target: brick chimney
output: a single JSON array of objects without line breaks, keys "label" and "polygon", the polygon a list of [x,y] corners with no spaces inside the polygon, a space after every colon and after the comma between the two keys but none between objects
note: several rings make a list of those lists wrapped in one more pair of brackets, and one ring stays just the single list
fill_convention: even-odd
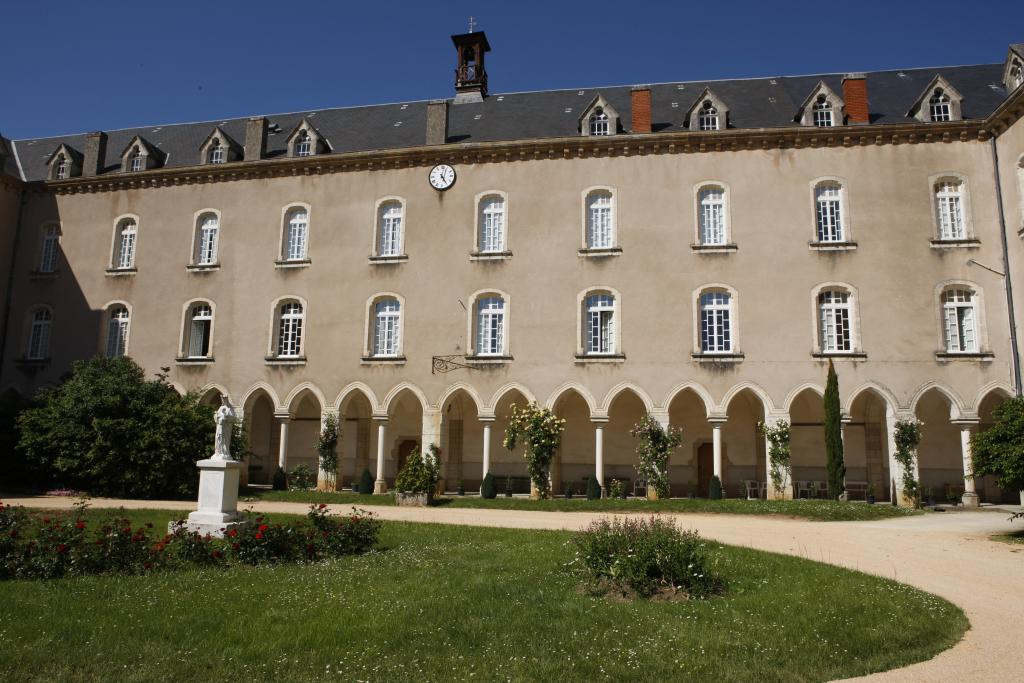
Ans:
[{"label": "brick chimney", "polygon": [[651,91],[649,86],[644,85],[633,86],[631,93],[632,125],[632,133],[649,133],[652,131],[651,124]]},{"label": "brick chimney", "polygon": [[253,117],[248,119],[246,126],[244,149],[244,160],[247,161],[262,159],[265,155],[266,151],[266,143],[268,131],[268,120],[264,117]]},{"label": "brick chimney", "polygon": [[426,117],[426,134],[425,143],[428,145],[438,145],[446,143],[448,135],[448,104],[447,100],[433,100],[428,102]]},{"label": "brick chimney", "polygon": [[866,77],[864,73],[849,73],[842,78],[843,96],[848,123],[852,125],[862,125],[870,123]]},{"label": "brick chimney", "polygon": [[83,176],[93,176],[100,175],[104,168],[107,139],[107,135],[100,131],[87,134],[84,153],[83,169],[82,170]]}]

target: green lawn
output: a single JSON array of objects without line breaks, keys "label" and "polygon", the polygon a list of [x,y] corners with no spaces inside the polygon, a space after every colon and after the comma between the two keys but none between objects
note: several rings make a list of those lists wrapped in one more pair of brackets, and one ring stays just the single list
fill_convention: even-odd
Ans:
[{"label": "green lawn", "polygon": [[[969,624],[961,611],[946,601],[891,581],[795,558],[712,544],[713,563],[730,584],[726,596],[696,602],[613,602],[583,595],[564,566],[569,559],[568,533],[476,528],[386,522],[381,552],[317,564],[170,573],[136,577],[90,577],[47,582],[0,582],[0,681],[134,681],[495,680],[631,680],[823,681],[892,668],[931,657],[959,640]],[[132,511],[133,522],[162,525],[176,513]]]},{"label": "green lawn", "polygon": [[1024,530],[1017,531],[1003,534],[996,534],[989,537],[993,540],[1018,545],[1024,545]]},{"label": "green lawn", "polygon": [[[534,501],[524,497],[507,498],[503,496],[488,501],[475,496],[439,497],[436,504],[449,507],[577,512],[659,512],[776,515],[826,521],[872,520],[913,515],[922,512],[886,504],[868,505],[862,502],[846,502],[823,500],[810,500],[676,499],[653,501],[638,498],[590,500],[580,497],[570,499],[558,498],[540,501]],[[377,505],[393,506],[395,501],[392,495],[361,495],[350,492],[276,491],[250,489],[243,494],[242,501],[282,501],[357,505],[361,507]]]}]

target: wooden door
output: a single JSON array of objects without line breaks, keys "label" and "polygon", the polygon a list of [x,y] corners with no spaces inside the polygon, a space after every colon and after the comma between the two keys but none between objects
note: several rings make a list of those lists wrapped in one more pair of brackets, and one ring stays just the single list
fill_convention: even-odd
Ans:
[{"label": "wooden door", "polygon": [[705,443],[699,446],[697,454],[698,466],[698,497],[708,497],[709,493],[710,480],[713,475],[713,444],[709,443]]}]

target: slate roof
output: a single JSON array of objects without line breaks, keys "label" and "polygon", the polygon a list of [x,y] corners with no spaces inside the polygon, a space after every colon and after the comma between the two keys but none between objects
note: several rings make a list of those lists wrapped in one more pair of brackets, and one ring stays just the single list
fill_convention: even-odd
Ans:
[{"label": "slate roof", "polygon": [[[620,113],[622,129],[631,130],[630,86],[605,87],[489,95],[483,102],[452,105],[449,109],[449,143],[538,139],[577,135],[578,116],[599,93]],[[729,124],[734,129],[794,127],[794,117],[809,94],[821,80],[837,93],[842,93],[842,74],[817,75],[658,84],[652,86],[652,132],[685,131],[684,118],[706,86],[729,105]],[[424,145],[427,101],[318,110],[266,116],[273,132],[267,137],[267,159],[286,155],[286,139],[305,116],[328,141],[334,153],[404,148]],[[963,95],[962,114],[964,119],[985,118],[1007,97],[1002,82],[1004,64],[993,64],[869,72],[866,77],[872,124],[913,122],[907,113],[925,88],[939,73]],[[104,174],[119,171],[119,154],[135,135],[140,135],[167,155],[165,168],[195,166],[200,147],[217,125],[238,142],[245,140],[246,118],[108,131]],[[46,160],[61,142],[83,152],[86,134],[14,141],[27,181],[46,178]]]}]

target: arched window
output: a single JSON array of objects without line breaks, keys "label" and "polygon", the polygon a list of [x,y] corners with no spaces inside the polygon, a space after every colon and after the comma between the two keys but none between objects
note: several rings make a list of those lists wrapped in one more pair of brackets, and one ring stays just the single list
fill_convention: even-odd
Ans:
[{"label": "arched window", "polygon": [[934,187],[939,240],[958,240],[966,238],[966,234],[963,207],[963,182],[955,178],[948,178],[940,180]]},{"label": "arched window", "polygon": [[478,222],[479,227],[478,250],[482,253],[488,253],[501,252],[505,250],[505,199],[499,195],[487,195],[480,200]]},{"label": "arched window", "polygon": [[610,293],[594,293],[586,297],[584,301],[584,353],[590,355],[608,355],[616,353],[615,321],[616,315],[616,304],[615,297]]},{"label": "arched window", "polygon": [[710,185],[702,188],[699,192],[699,209],[700,245],[725,245],[727,241],[726,229],[727,219],[726,213],[725,190],[719,186]]},{"label": "arched window", "polygon": [[62,153],[57,158],[54,169],[54,178],[58,180],[66,179],[68,176],[69,167],[66,156]]},{"label": "arched window", "polygon": [[705,100],[701,106],[698,115],[698,130],[703,131],[715,131],[720,129],[718,111],[710,100]]},{"label": "arched window", "polygon": [[396,298],[384,298],[375,302],[373,309],[372,355],[378,357],[394,357],[400,355],[401,304]]},{"label": "arched window", "polygon": [[296,139],[295,144],[295,156],[300,157],[311,156],[312,152],[312,147],[311,138],[308,131],[302,130]]},{"label": "arched window", "polygon": [[218,256],[219,230],[219,217],[213,213],[204,213],[197,220],[195,249],[193,257],[195,265],[207,266],[216,264]]},{"label": "arched window", "polygon": [[590,117],[589,121],[590,135],[595,136],[605,136],[610,135],[609,115],[601,108],[597,108]]},{"label": "arched window", "polygon": [[952,119],[951,101],[949,96],[941,87],[934,90],[929,100],[929,110],[930,120],[934,122],[951,121]]},{"label": "arched window", "polygon": [[613,203],[613,196],[611,192],[602,190],[592,192],[587,195],[587,247],[591,249],[603,249],[612,248],[615,243]]},{"label": "arched window", "polygon": [[108,316],[106,347],[106,357],[118,357],[126,354],[129,333],[130,317],[128,309],[120,304],[109,309]]},{"label": "arched window", "polygon": [[139,146],[135,146],[132,150],[129,159],[129,170],[135,172],[143,170],[145,166],[145,159],[141,152],[141,148]]},{"label": "arched window", "polygon": [[712,290],[701,293],[700,299],[700,315],[701,353],[731,353],[733,349],[732,328],[732,298],[728,291]]},{"label": "arched window", "polygon": [[137,224],[135,218],[125,218],[118,223],[116,232],[112,268],[117,269],[133,269],[135,265],[135,257],[137,242]]},{"label": "arched window", "polygon": [[283,260],[288,261],[303,261],[307,259],[308,249],[308,211],[304,208],[294,208],[287,212],[285,223],[284,251]]},{"label": "arched window", "polygon": [[481,297],[476,302],[476,340],[475,351],[478,356],[505,356],[506,335],[505,331],[506,317],[506,308],[504,299],[498,294]]},{"label": "arched window", "polygon": [[221,164],[226,162],[224,149],[219,138],[214,138],[210,146],[208,154],[208,162],[211,164]]},{"label": "arched window", "polygon": [[301,303],[294,301],[286,301],[279,306],[278,319],[277,356],[283,358],[294,358],[302,356],[303,346],[304,309]]},{"label": "arched window", "polygon": [[388,257],[399,256],[403,254],[403,218],[404,211],[403,204],[399,201],[385,201],[380,204],[378,211],[378,256]]},{"label": "arched window", "polygon": [[842,186],[837,182],[824,182],[818,184],[815,189],[817,238],[818,242],[845,242]]},{"label": "arched window", "polygon": [[814,126],[819,127],[834,127],[833,109],[832,105],[825,94],[821,94],[816,99],[812,109]]},{"label": "arched window", "polygon": [[853,325],[851,303],[851,298],[849,292],[839,289],[827,289],[820,292],[818,296],[819,324],[819,337],[820,349],[822,353],[841,353],[853,351]]},{"label": "arched window", "polygon": [[974,291],[965,287],[946,289],[942,296],[945,348],[948,353],[974,353],[979,350],[976,305],[976,296]]},{"label": "arched window", "polygon": [[52,315],[49,309],[43,308],[38,308],[31,313],[30,327],[26,350],[26,358],[30,360],[43,360],[49,358],[50,352],[50,346]]},{"label": "arched window", "polygon": [[186,324],[186,342],[184,350],[186,358],[208,358],[211,354],[211,347],[213,316],[213,309],[211,304],[207,302],[198,302],[191,305],[188,310]]},{"label": "arched window", "polygon": [[39,273],[52,273],[56,271],[59,250],[60,234],[60,227],[57,225],[50,225],[45,228],[43,233],[40,252]]}]

